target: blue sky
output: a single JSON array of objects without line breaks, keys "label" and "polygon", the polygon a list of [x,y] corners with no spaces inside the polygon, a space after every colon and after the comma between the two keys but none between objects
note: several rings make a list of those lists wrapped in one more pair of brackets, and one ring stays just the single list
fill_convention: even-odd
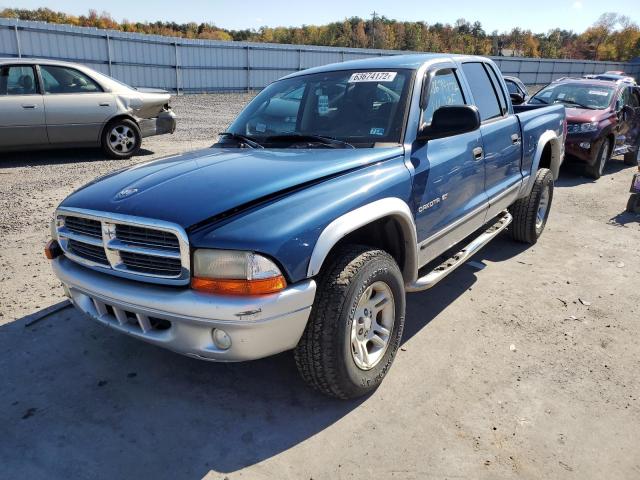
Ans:
[{"label": "blue sky", "polygon": [[501,2],[490,0],[455,0],[451,2],[406,0],[387,1],[371,0],[363,1],[325,0],[314,2],[271,0],[111,0],[107,2],[59,0],[39,1],[35,0],[0,0],[0,7],[29,8],[46,7],[77,15],[86,13],[91,8],[108,11],[116,20],[149,21],[160,20],[182,22],[210,22],[222,27],[232,29],[255,28],[262,26],[298,26],[304,24],[322,24],[354,16],[367,17],[374,10],[387,17],[402,20],[451,23],[462,17],[470,21],[480,20],[487,32],[494,30],[509,30],[515,26],[539,32],[545,32],[553,27],[582,31],[594,22],[598,16],[606,11],[614,11],[631,17],[635,22],[640,23],[640,10],[637,0],[618,0],[608,3],[597,0],[538,0],[534,2],[520,1]]}]

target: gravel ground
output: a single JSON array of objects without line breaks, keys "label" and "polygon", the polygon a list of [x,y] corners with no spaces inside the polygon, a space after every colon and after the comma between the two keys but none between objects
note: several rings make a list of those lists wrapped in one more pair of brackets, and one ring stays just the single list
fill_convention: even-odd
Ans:
[{"label": "gravel ground", "polygon": [[104,161],[98,151],[13,154],[4,157],[0,171],[0,239],[4,247],[0,254],[0,373],[0,478],[199,478],[218,479],[305,478],[492,479],[499,478],[640,479],[640,359],[637,339],[639,335],[640,216],[623,213],[632,171],[615,158],[600,181],[587,180],[576,167],[565,167],[558,182],[548,226],[540,242],[529,248],[512,243],[505,234],[474,257],[484,268],[465,265],[432,290],[408,296],[406,328],[402,350],[381,388],[369,398],[345,403],[327,399],[307,389],[298,378],[289,353],[245,364],[228,365],[199,362],[136,341],[89,321],[69,308],[28,327],[31,314],[62,299],[62,291],[41,254],[53,209],[68,193],[101,173],[170,153],[207,146],[249,98],[248,94],[177,97],[173,102],[180,121],[176,135],[147,139],[144,155],[127,162]]}]

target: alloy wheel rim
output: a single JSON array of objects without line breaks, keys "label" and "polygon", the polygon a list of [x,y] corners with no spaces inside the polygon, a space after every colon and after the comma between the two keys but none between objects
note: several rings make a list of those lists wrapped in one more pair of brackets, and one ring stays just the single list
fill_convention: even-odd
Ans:
[{"label": "alloy wheel rim", "polygon": [[363,370],[369,370],[375,367],[382,359],[388,348],[395,320],[395,306],[393,294],[390,287],[384,282],[378,281],[366,288],[359,300],[351,327],[350,348],[353,360],[357,367]]},{"label": "alloy wheel rim", "polygon": [[546,218],[549,205],[550,191],[549,186],[546,186],[542,192],[541,195],[536,215],[536,230],[540,231],[544,225]]},{"label": "alloy wheel rim", "polygon": [[601,176],[603,172],[604,172],[604,170],[606,163],[609,148],[607,144],[605,144],[602,150],[599,165],[599,172]]},{"label": "alloy wheel rim", "polygon": [[112,149],[113,150],[119,153],[129,153],[134,149],[136,137],[132,129],[125,125],[117,125],[110,131],[109,138],[109,143]]}]

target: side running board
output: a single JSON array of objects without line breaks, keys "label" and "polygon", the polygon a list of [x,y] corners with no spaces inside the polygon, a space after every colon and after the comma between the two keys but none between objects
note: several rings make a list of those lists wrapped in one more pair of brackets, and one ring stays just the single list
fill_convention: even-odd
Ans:
[{"label": "side running board", "polygon": [[419,278],[414,282],[406,287],[406,292],[415,292],[425,290],[434,286],[449,274],[461,265],[507,227],[512,222],[512,215],[507,211],[503,211],[496,219],[487,230],[474,239],[461,250],[425,275]]}]

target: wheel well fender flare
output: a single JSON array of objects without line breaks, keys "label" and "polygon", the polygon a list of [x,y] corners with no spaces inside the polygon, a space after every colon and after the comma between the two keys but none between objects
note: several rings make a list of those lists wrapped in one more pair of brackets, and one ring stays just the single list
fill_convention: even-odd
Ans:
[{"label": "wheel well fender flare", "polygon": [[391,217],[396,220],[401,228],[404,252],[404,265],[399,266],[402,272],[405,282],[413,281],[417,276],[417,241],[415,221],[407,203],[399,198],[393,197],[388,197],[369,203],[351,211],[337,218],[325,227],[318,238],[310,258],[306,275],[311,278],[319,273],[324,262],[333,247],[343,238],[349,234],[377,220],[387,217]]},{"label": "wheel well fender flare", "polygon": [[104,124],[101,130],[100,135],[100,141],[101,141],[107,127],[113,122],[117,120],[125,119],[130,120],[135,123],[139,130],[139,124],[135,117],[132,116],[127,114],[118,114],[108,119]]},{"label": "wheel well fender flare", "polygon": [[523,185],[520,197],[524,197],[530,193],[534,185],[536,174],[539,168],[542,156],[548,144],[551,149],[550,169],[555,181],[559,175],[559,170],[563,160],[563,139],[556,134],[553,130],[545,130],[538,140],[534,157],[532,162],[530,175]]}]

